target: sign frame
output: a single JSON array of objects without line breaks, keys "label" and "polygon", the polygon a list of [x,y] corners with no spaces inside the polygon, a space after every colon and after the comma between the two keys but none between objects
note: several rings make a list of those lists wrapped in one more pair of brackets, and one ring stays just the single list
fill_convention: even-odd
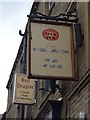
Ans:
[{"label": "sign frame", "polygon": [[[28,78],[41,79],[47,79],[51,80],[49,79],[56,80],[67,80],[72,81],[70,80],[74,81],[77,80],[77,71],[76,67],[77,69],[76,65],[77,67],[76,62],[76,54],[74,50],[74,44],[75,40],[74,39],[74,35],[73,24],[71,23],[55,22],[51,21],[34,20],[30,20],[29,18],[27,26],[27,34],[28,32],[27,37],[27,74]],[[71,63],[72,75],[67,77],[68,76],[63,76],[59,75],[61,76],[53,75],[47,75],[33,74],[32,71],[32,66],[33,68],[32,64],[32,60],[33,62],[32,57],[32,51],[31,49],[33,37],[32,39],[32,30],[31,25],[32,23],[37,24],[41,24],[41,25],[43,24],[50,25],[63,26],[70,27],[70,43],[71,47],[70,45],[71,49],[70,48],[71,56]]]},{"label": "sign frame", "polygon": [[[15,76],[14,84],[13,95],[13,103],[15,104],[19,104],[30,105],[35,104],[35,81],[36,80],[32,79],[27,78],[26,74],[16,73]],[[23,85],[20,78],[19,80],[20,76],[22,78],[26,78],[24,79],[23,80],[24,84]],[[33,80],[33,87],[32,85],[30,86],[30,84],[28,84]],[[31,90],[31,88],[29,87],[32,87],[33,89],[33,93]],[[28,83],[26,84],[25,85],[26,80]],[[32,93],[32,96],[30,95],[31,93],[31,91]],[[28,100],[31,99],[33,100]],[[27,90],[28,89],[30,90]]]}]

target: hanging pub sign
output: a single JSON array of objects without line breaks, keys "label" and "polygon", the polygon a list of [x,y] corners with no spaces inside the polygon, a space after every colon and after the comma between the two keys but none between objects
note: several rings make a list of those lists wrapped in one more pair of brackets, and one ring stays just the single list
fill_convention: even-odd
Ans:
[{"label": "hanging pub sign", "polygon": [[73,45],[73,35],[72,24],[62,23],[48,21],[41,21],[31,20],[28,22],[27,29],[28,33],[27,38],[28,58],[27,56],[28,64],[28,77],[32,78],[43,79],[50,79],[71,80],[75,80],[75,57]]},{"label": "hanging pub sign", "polygon": [[35,80],[33,79],[28,79],[26,75],[24,74],[16,74],[15,78],[14,91],[13,102],[19,104],[34,104],[35,102]]}]

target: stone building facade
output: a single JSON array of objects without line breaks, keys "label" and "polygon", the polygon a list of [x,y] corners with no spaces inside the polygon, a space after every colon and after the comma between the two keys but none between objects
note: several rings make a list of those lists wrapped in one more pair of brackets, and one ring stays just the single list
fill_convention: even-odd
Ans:
[{"label": "stone building facade", "polygon": [[[56,16],[60,14],[70,14],[75,15],[75,16],[80,19],[76,23],[72,23],[73,25],[78,23],[81,25],[82,43],[79,47],[75,37],[74,46],[74,51],[76,55],[76,60],[77,66],[76,64],[77,72],[77,81],[70,81],[56,80],[56,84],[61,88],[60,92],[59,89],[55,88],[55,93],[52,92],[51,89],[46,90],[46,85],[48,80],[38,79],[36,83],[36,91],[35,95],[36,99],[36,103],[32,105],[24,105],[24,106],[12,104],[13,91],[14,77],[15,73],[22,73],[27,74],[27,51],[26,49],[28,45],[26,45],[26,41],[28,38],[26,37],[28,33],[26,31],[27,31],[27,27],[26,25],[26,30],[22,40],[16,59],[10,75],[10,78],[7,85],[8,91],[8,101],[6,115],[7,118],[22,118],[22,117],[31,119],[34,118],[44,119],[49,118],[53,118],[51,119],[58,118],[90,118],[90,113],[89,115],[90,109],[90,95],[89,91],[90,87],[90,52],[89,54],[90,49],[89,44],[90,46],[90,33],[89,35],[90,29],[90,2],[71,2],[34,2],[30,13],[32,16],[33,10],[34,12],[36,11],[43,14],[50,16]],[[30,19],[30,17],[27,22],[28,25],[28,23]],[[24,116],[22,114],[23,112]]]}]

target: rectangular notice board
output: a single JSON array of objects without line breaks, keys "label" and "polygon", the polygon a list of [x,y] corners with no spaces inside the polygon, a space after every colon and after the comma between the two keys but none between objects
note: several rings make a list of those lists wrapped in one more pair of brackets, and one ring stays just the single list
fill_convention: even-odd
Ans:
[{"label": "rectangular notice board", "polygon": [[27,64],[28,77],[32,78],[43,79],[50,79],[71,80],[75,80],[76,78],[76,73],[75,60],[74,45],[73,32],[73,28],[72,24],[61,23],[48,21],[38,21],[34,20],[28,22],[27,31],[28,31],[27,40],[27,51],[28,55],[27,59],[28,65]]},{"label": "rectangular notice board", "polygon": [[13,102],[13,103],[18,104],[34,104],[35,102],[35,80],[33,79],[28,79],[26,75],[24,74],[16,74],[15,76],[14,87]]}]

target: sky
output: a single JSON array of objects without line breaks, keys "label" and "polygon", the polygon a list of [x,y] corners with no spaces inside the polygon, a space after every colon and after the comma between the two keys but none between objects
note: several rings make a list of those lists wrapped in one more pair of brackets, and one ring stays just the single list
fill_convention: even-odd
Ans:
[{"label": "sky", "polygon": [[29,0],[30,2],[25,1],[21,2],[22,1],[17,2],[13,1],[15,2],[8,1],[0,2],[0,114],[3,114],[6,110],[7,104],[7,100],[8,90],[6,88],[7,83],[9,79],[9,76],[11,72],[13,65],[14,62],[18,51],[19,46],[21,42],[22,38],[19,34],[19,30],[22,30],[22,33],[24,33],[27,21],[27,16],[30,12],[30,8],[31,8],[33,2],[32,1],[34,0]]}]

